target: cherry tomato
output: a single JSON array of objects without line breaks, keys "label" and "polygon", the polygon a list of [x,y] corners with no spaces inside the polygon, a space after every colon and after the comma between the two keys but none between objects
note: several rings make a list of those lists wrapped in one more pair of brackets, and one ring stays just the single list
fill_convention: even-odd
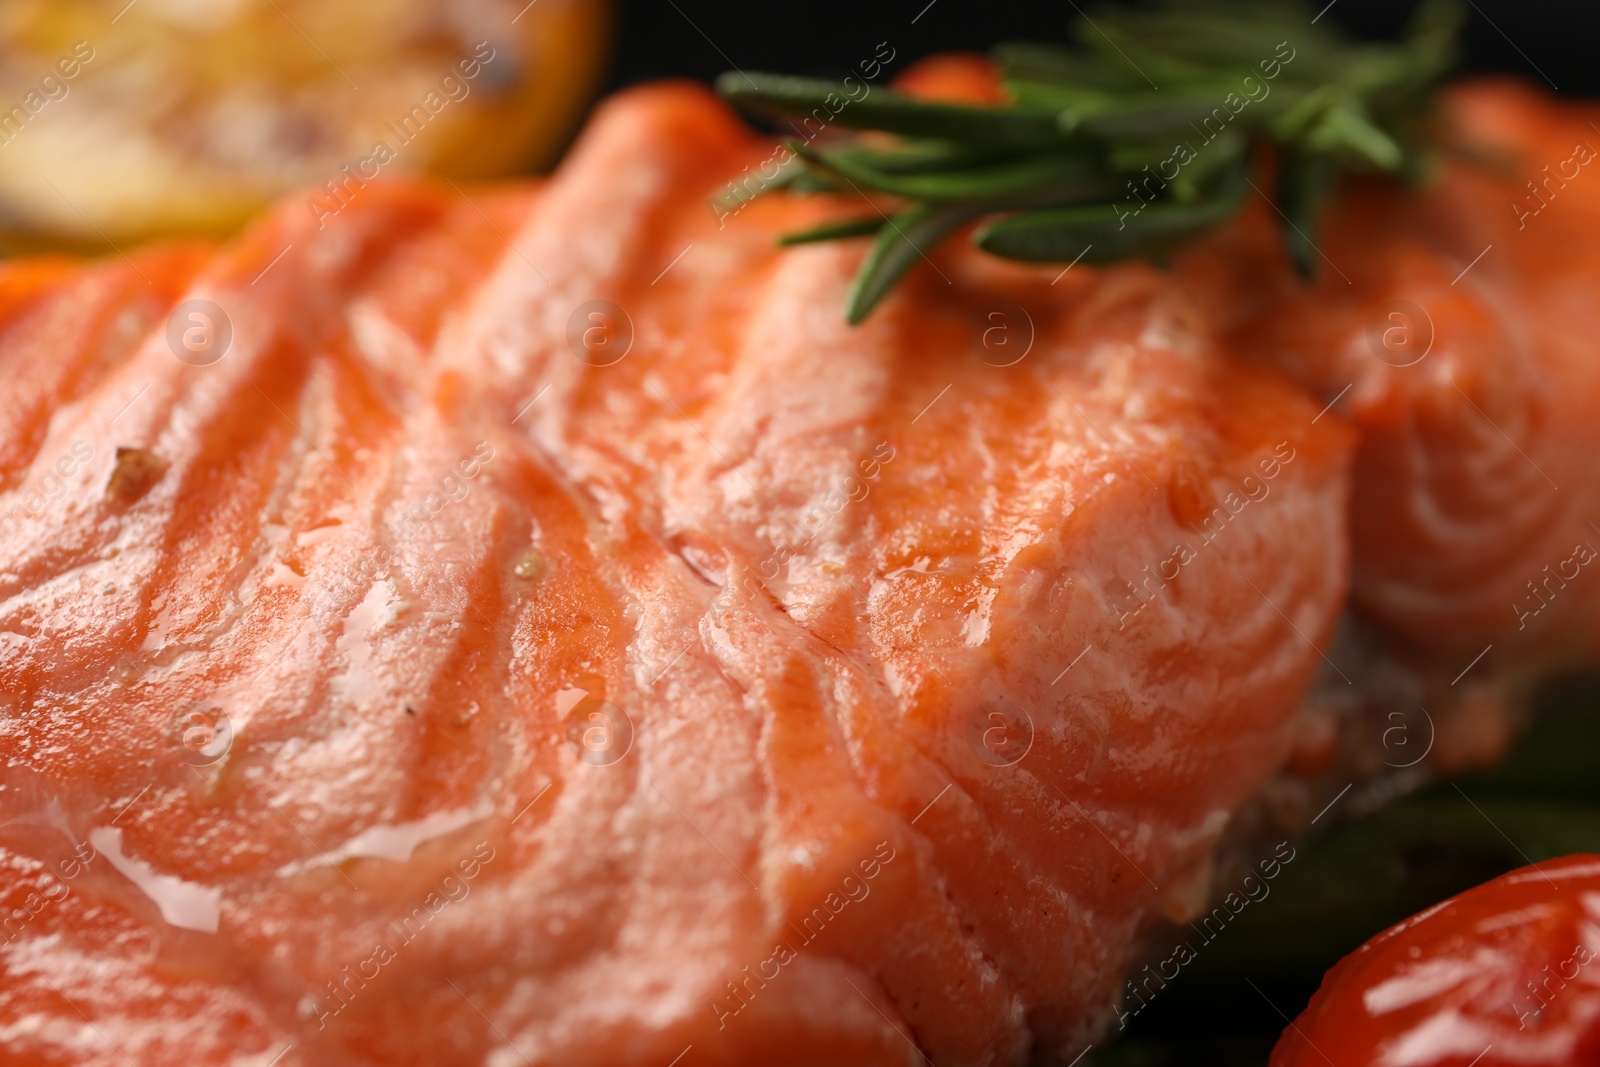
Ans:
[{"label": "cherry tomato", "polygon": [[1271,1067],[1529,1067],[1592,1067],[1600,1062],[1600,856],[1574,855],[1514,871],[1437,905],[1381,933],[1331,969],[1303,1014],[1285,1032],[1273,1053]]}]

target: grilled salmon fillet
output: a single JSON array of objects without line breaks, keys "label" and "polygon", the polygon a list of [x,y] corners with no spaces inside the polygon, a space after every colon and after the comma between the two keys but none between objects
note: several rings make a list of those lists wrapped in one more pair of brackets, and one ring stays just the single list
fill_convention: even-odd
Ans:
[{"label": "grilled salmon fillet", "polygon": [[1228,352],[1211,310],[1152,266],[1043,272],[995,262],[952,242],[859,330],[839,313],[860,245],[776,249],[774,234],[839,212],[832,200],[767,197],[720,219],[706,201],[769,151],[701,88],[664,85],[613,98],[551,181],[483,191],[384,182],[352,187],[332,219],[292,199],[229,246],[153,249],[86,265],[21,260],[0,267],[0,361],[11,399],[0,427],[0,901],[0,1039],[10,1063],[175,1065],[1016,1063],[1039,1049],[1075,1053],[1112,1019],[1122,975],[1151,924],[1198,910],[1223,827],[1287,759],[1297,710],[1347,595],[1349,473],[1358,435],[1279,369]]}]

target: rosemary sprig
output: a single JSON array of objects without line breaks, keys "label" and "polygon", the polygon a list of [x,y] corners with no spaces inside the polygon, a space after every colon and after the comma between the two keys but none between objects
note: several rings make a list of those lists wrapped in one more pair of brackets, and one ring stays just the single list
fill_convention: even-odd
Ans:
[{"label": "rosemary sprig", "polygon": [[[1011,43],[995,49],[1008,102],[994,108],[925,102],[882,88],[854,98],[843,83],[770,74],[726,74],[716,84],[723,95],[755,116],[804,120],[808,138],[786,142],[793,159],[764,190],[881,194],[904,202],[887,216],[854,217],[781,239],[786,244],[876,235],[849,297],[847,317],[859,324],[920,257],[955,230],[983,218],[972,239],[987,252],[1017,260],[1106,262],[1160,254],[1228,219],[1244,201],[1253,153],[1270,144],[1281,160],[1276,196],[1289,253],[1303,274],[1312,274],[1319,209],[1345,172],[1382,172],[1416,180],[1426,168],[1426,133],[1433,91],[1455,60],[1461,12],[1455,0],[1427,0],[1400,42],[1354,43],[1296,0],[1160,0],[1155,9],[1108,8],[1074,25],[1075,48]],[[813,141],[820,125],[875,132],[867,137]]]}]

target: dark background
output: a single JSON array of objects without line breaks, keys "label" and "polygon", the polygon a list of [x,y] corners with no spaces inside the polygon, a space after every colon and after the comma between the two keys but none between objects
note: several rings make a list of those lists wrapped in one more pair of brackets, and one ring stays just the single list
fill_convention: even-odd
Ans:
[{"label": "dark background", "polygon": [[[609,87],[676,75],[707,81],[731,66],[789,73],[841,76],[885,39],[899,52],[889,71],[898,75],[917,57],[941,51],[982,50],[1004,39],[1062,40],[1077,12],[1071,2],[1014,3],[1003,0],[936,0],[929,9],[927,0],[804,0],[800,2],[731,3],[724,0],[620,0],[619,45]],[[1512,72],[1556,87],[1564,94],[1600,96],[1600,5],[1588,0],[1462,0],[1469,12],[1467,69]],[[1417,4],[1411,0],[1336,0],[1324,18],[1364,36],[1390,35],[1400,28]],[[1327,0],[1308,0],[1312,10],[1320,10]],[[1092,14],[1098,3],[1078,3]]]}]

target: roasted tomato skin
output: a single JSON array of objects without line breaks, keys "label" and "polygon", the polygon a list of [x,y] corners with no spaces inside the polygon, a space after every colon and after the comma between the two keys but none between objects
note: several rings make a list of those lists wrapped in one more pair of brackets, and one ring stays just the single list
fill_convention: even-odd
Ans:
[{"label": "roasted tomato skin", "polygon": [[1287,1029],[1273,1052],[1271,1067],[1324,1067],[1328,1064],[1421,1067],[1592,1067],[1600,1062],[1600,856],[1579,854],[1516,870],[1441,903],[1381,933],[1335,965],[1302,1015]]}]

